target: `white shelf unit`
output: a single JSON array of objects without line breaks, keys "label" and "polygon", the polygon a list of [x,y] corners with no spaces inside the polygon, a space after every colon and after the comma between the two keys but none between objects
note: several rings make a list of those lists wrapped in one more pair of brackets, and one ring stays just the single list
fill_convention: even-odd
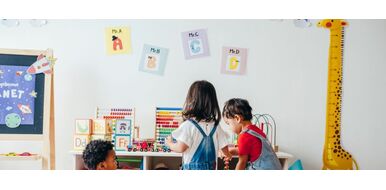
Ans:
[{"label": "white shelf unit", "polygon": [[[156,164],[161,162],[166,164],[170,169],[174,170],[178,170],[180,165],[182,162],[182,153],[166,152],[131,152],[117,151],[116,153],[117,157],[132,158],[139,158],[143,159],[143,170],[152,170]],[[74,158],[74,167],[73,169],[77,170],[84,169],[84,166],[82,156],[82,151],[70,151]],[[276,152],[277,155],[284,169],[288,169],[288,162],[289,158],[293,157],[292,155],[284,152]],[[219,163],[223,161],[219,157]]]}]

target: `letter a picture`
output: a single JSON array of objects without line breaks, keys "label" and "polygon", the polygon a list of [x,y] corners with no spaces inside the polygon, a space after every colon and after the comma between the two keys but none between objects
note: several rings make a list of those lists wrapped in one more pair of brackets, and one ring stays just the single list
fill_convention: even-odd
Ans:
[{"label": "letter a picture", "polygon": [[107,52],[109,55],[120,54],[127,54],[131,53],[131,44],[130,29],[127,27],[109,27],[111,28],[106,28],[106,44]]}]

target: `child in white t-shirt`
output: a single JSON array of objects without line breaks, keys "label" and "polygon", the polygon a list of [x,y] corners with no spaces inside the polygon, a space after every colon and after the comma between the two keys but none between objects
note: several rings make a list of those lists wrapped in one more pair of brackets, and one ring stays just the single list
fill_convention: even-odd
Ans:
[{"label": "child in white t-shirt", "polygon": [[[196,81],[191,86],[188,92],[182,114],[185,121],[172,133],[172,137],[167,138],[166,143],[172,151],[176,152],[183,153],[183,160],[182,169],[187,170],[212,170],[216,169],[218,155],[219,149],[227,157],[231,158],[231,155],[228,150],[228,136],[219,125],[221,118],[221,112],[218,103],[215,89],[213,85],[207,81]],[[171,138],[174,137],[177,141],[175,144]]]}]

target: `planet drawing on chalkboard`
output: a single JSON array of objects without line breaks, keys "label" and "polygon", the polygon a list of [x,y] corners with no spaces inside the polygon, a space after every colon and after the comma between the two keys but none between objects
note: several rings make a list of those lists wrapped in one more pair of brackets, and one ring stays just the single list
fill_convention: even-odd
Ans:
[{"label": "planet drawing on chalkboard", "polygon": [[32,75],[28,74],[27,73],[24,77],[25,80],[27,81],[31,81],[33,79]]},{"label": "planet drawing on chalkboard", "polygon": [[19,115],[15,113],[11,113],[11,114],[6,115],[5,120],[6,126],[10,128],[15,128],[19,127],[21,123],[21,119],[20,115]]}]

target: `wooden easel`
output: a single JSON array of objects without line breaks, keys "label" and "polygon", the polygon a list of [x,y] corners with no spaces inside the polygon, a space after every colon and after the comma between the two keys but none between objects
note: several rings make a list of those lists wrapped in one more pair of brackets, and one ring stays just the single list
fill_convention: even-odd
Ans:
[{"label": "wooden easel", "polygon": [[[54,103],[54,72],[52,68],[52,74],[46,74],[44,80],[44,96],[43,127],[43,134],[0,134],[0,139],[8,141],[43,141],[43,148],[41,157],[42,159],[42,169],[47,170],[47,169],[54,170],[55,168],[55,140]],[[15,55],[37,56],[41,54],[48,56],[53,56],[53,51],[50,49],[44,51],[38,50],[26,50],[4,49],[0,49],[0,54]]]}]

